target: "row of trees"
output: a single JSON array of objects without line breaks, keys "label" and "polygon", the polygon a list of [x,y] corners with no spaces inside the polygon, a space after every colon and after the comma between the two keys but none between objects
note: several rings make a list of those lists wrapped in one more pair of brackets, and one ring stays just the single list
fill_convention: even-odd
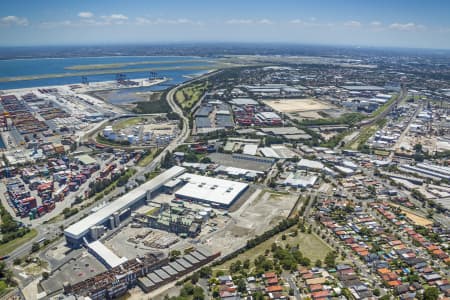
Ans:
[{"label": "row of trees", "polygon": [[19,222],[15,221],[8,211],[1,205],[0,206],[0,211],[1,223],[0,228],[2,235],[1,244],[6,243],[10,241],[23,236],[31,230],[27,227],[22,226],[21,227]]},{"label": "row of trees", "polygon": [[133,169],[131,169],[122,174],[119,174],[111,175],[111,178],[105,178],[101,180],[95,181],[89,183],[89,187],[90,189],[88,193],[88,197],[91,197],[96,194],[100,193],[109,188],[115,181],[118,187],[125,185],[131,177],[136,171]]},{"label": "row of trees", "polygon": [[258,245],[267,240],[273,236],[297,224],[297,220],[295,219],[285,219],[278,224],[278,225],[271,229],[265,232],[261,235],[260,236],[256,236],[254,239],[248,240],[244,250],[246,250],[250,249]]}]

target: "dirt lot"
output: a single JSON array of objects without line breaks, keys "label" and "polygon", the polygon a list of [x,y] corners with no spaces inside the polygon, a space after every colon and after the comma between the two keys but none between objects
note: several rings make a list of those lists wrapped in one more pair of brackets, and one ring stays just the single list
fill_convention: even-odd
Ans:
[{"label": "dirt lot", "polygon": [[434,223],[430,220],[419,216],[408,212],[405,212],[406,215],[408,219],[409,219],[417,225],[423,226],[427,226],[432,224]]},{"label": "dirt lot", "polygon": [[415,224],[416,225],[423,226],[427,226],[433,224],[433,221],[429,219],[411,212],[408,210],[400,206],[395,204],[391,204],[392,206],[399,207],[409,220]]},{"label": "dirt lot", "polygon": [[265,104],[273,108],[274,110],[285,113],[294,113],[310,111],[325,110],[335,108],[331,105],[311,98],[304,99],[284,99],[268,100],[264,101]]},{"label": "dirt lot", "polygon": [[223,229],[217,231],[212,234],[201,237],[201,243],[207,245],[217,251],[221,251],[223,256],[243,246],[247,240],[259,235],[278,224],[283,219],[287,217],[291,209],[295,204],[298,194],[276,194],[260,189],[255,191],[243,205],[237,210],[229,214],[229,219]]}]

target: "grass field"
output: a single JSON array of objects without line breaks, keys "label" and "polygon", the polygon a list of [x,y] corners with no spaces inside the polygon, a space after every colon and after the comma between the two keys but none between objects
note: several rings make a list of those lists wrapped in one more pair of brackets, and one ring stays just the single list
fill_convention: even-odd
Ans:
[{"label": "grass field", "polygon": [[[254,259],[260,255],[264,255],[266,249],[270,249],[272,244],[274,242],[283,247],[287,244],[294,246],[299,244],[299,248],[305,257],[307,257],[313,262],[319,259],[323,260],[327,254],[333,250],[330,246],[320,239],[317,235],[298,232],[298,235],[294,237],[287,234],[294,229],[291,228],[274,236],[268,240],[228,261],[220,265],[213,268],[214,271],[224,270],[229,270],[230,265],[237,260],[244,261],[249,258],[252,267]],[[286,233],[287,239],[283,241],[281,237]]]},{"label": "grass field", "polygon": [[208,82],[206,80],[205,82],[197,83],[198,84],[189,85],[176,92],[175,97],[176,100],[180,105],[183,109],[189,109],[193,107],[195,103],[199,100],[205,92],[208,86]]},{"label": "grass field", "polygon": [[133,126],[134,126],[143,121],[145,121],[145,118],[137,117],[133,118],[130,118],[119,121],[112,125],[114,130],[118,130]]},{"label": "grass field", "polygon": [[137,164],[138,166],[143,167],[147,166],[154,158],[155,151],[151,151],[151,152],[140,160]]},{"label": "grass field", "polygon": [[389,156],[390,152],[385,150],[374,150],[374,154],[382,156]]},{"label": "grass field", "polygon": [[125,147],[129,147],[131,143],[123,141],[125,142],[121,143],[122,142],[116,142],[108,139],[104,137],[103,137],[99,132],[95,138],[96,142],[100,143],[101,144],[107,145],[115,147],[118,146]]},{"label": "grass field", "polygon": [[16,239],[2,245],[0,245],[0,256],[4,256],[7,255],[14,250],[29,241],[36,237],[38,233],[35,229],[31,229],[30,232],[29,232],[22,237]]}]

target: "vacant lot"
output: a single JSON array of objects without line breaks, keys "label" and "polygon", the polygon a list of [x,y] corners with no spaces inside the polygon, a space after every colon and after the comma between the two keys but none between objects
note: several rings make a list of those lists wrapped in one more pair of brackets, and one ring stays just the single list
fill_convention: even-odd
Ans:
[{"label": "vacant lot", "polygon": [[120,120],[116,122],[113,124],[113,128],[114,130],[118,130],[134,126],[138,124],[146,121],[146,118],[136,117],[135,118],[131,118]]},{"label": "vacant lot", "polygon": [[407,218],[411,220],[415,225],[423,226],[427,226],[433,224],[433,221],[432,221],[428,219],[417,215],[406,211],[402,210],[405,214]]},{"label": "vacant lot", "polygon": [[314,99],[308,98],[306,99],[284,99],[268,100],[264,101],[265,104],[273,108],[274,110],[285,113],[294,113],[310,111],[325,110],[335,108],[331,105]]}]

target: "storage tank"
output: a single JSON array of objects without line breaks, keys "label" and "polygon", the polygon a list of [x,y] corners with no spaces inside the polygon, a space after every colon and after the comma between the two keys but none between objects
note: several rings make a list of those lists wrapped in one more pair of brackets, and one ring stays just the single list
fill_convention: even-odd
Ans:
[{"label": "storage tank", "polygon": [[114,217],[112,216],[110,217],[109,218],[109,226],[112,230],[113,229],[116,227],[115,224]]},{"label": "storage tank", "polygon": [[208,212],[207,212],[203,210],[199,212],[198,215],[201,216],[203,221],[206,221],[207,220],[209,216]]},{"label": "storage tank", "polygon": [[128,135],[127,137],[127,141],[131,144],[135,143],[136,137],[133,135]]},{"label": "storage tank", "polygon": [[112,126],[106,126],[103,130],[103,136],[108,138],[111,134],[112,132],[113,134],[113,130]]}]

